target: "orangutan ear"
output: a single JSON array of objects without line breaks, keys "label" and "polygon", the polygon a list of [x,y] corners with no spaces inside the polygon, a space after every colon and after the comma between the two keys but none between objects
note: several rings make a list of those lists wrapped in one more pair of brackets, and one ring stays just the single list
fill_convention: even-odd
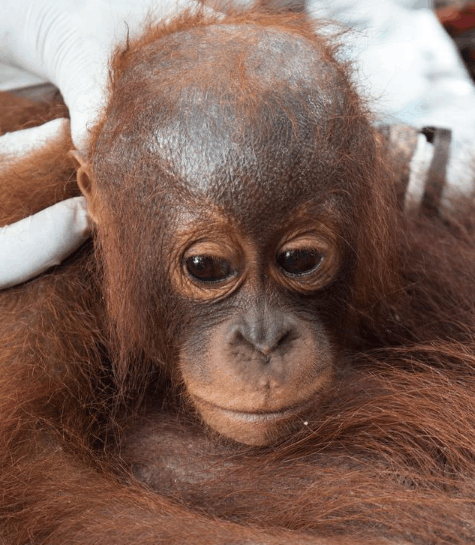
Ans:
[{"label": "orangutan ear", "polygon": [[77,150],[70,150],[69,155],[73,163],[77,170],[77,182],[80,189],[87,202],[88,208],[88,213],[92,221],[97,224],[97,191],[93,177],[91,174],[91,169],[90,165],[80,154]]}]

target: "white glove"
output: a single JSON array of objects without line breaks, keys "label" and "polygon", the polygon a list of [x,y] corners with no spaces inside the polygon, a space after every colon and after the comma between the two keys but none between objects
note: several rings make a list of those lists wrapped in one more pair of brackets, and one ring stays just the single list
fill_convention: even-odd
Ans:
[{"label": "white glove", "polygon": [[[89,236],[89,224],[84,197],[75,197],[61,202],[13,224],[0,228],[0,287],[6,288],[27,280],[45,271],[52,266],[58,264],[80,246]],[[62,139],[69,130],[69,121],[65,119],[56,119],[41,126],[4,135],[0,140],[0,165],[4,168],[14,168],[15,162],[32,151],[40,151],[43,146],[49,146],[57,139]]]},{"label": "white glove", "polygon": [[197,0],[111,0],[0,0],[0,59],[20,67],[52,82],[59,88],[70,111],[72,140],[78,149],[83,152],[87,137],[87,128],[93,126],[104,104],[108,73],[108,61],[116,45],[123,42],[128,31],[132,37],[140,31],[148,13],[161,20],[166,19],[182,8],[199,6]]},{"label": "white glove", "polygon": [[33,215],[8,226],[0,228],[0,286],[6,288],[25,281],[60,263],[82,244],[89,236],[89,225],[84,197],[75,197],[58,203]]}]

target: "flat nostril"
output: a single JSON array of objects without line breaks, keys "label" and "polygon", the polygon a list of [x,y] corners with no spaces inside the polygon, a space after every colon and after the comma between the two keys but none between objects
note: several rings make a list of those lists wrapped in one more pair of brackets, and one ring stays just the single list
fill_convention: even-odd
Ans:
[{"label": "flat nostril", "polygon": [[275,346],[277,348],[284,345],[290,340],[292,335],[292,331],[289,329],[288,331],[284,332],[280,338],[277,342]]}]

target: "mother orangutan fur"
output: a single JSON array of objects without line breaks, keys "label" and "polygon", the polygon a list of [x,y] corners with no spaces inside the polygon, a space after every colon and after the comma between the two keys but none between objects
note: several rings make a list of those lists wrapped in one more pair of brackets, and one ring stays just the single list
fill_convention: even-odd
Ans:
[{"label": "mother orangutan fur", "polygon": [[[251,12],[229,15],[219,21],[201,16],[184,16],[166,26],[152,27],[113,58],[110,102],[100,123],[92,130],[87,164],[80,158],[79,182],[88,198],[95,229],[94,239],[61,265],[34,280],[1,293],[0,418],[0,541],[7,544],[118,543],[301,543],[334,544],[473,543],[475,539],[475,268],[474,205],[468,198],[458,198],[429,217],[415,210],[402,215],[395,198],[400,180],[383,137],[370,126],[370,118],[347,79],[348,68],[336,63],[331,50],[300,15]],[[198,198],[194,186],[179,196],[157,186],[150,190],[147,123],[151,115],[144,96],[143,69],[160,39],[171,51],[160,50],[165,89],[172,95],[161,113],[177,108],[179,92],[193,79],[192,67],[180,74],[172,67],[181,57],[173,37],[178,31],[191,40],[205,38],[207,26],[243,25],[289,36],[320,54],[324,107],[340,114],[324,117],[315,163],[299,164],[304,152],[290,137],[286,153],[275,151],[273,168],[289,178],[300,176],[323,184],[315,173],[334,154],[335,198],[329,207],[333,221],[343,227],[334,245],[341,254],[340,273],[318,291],[325,302],[318,307],[328,338],[320,347],[332,346],[334,362],[333,378],[300,417],[267,434],[265,446],[247,446],[222,437],[191,403],[179,365],[181,341],[200,313],[190,305],[190,315],[181,314],[191,289],[175,283],[171,263],[157,263],[154,245],[168,247],[166,237],[177,226],[157,220],[157,208],[164,216]],[[72,142],[67,141],[0,171],[0,221],[5,225],[79,192],[67,154]],[[237,110],[242,119],[255,118],[256,134],[270,125],[258,126],[260,82],[252,77],[229,97],[239,96],[245,107],[235,102],[228,123]],[[26,101],[0,93],[0,132],[20,128]],[[231,209],[243,196],[221,188],[216,209]],[[175,177],[178,163],[186,173],[187,163],[176,151],[170,164],[160,163],[161,175]],[[287,113],[296,133],[313,120],[299,118],[301,103]],[[127,158],[110,153],[118,133],[129,142]],[[212,108],[221,80],[209,81],[206,109]],[[294,184],[288,183],[287,205],[291,209],[300,198]],[[217,62],[228,38],[218,30]],[[186,110],[179,122],[186,125],[195,114]],[[296,305],[306,305],[313,292],[299,297]],[[164,88],[154,85],[150,91],[164,97]],[[267,182],[268,173],[254,170]],[[248,68],[246,57],[237,68]],[[216,160],[209,149],[209,164]]]}]

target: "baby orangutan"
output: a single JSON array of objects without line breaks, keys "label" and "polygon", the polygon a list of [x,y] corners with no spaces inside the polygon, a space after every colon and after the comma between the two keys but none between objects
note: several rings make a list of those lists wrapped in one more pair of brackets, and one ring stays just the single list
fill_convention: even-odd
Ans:
[{"label": "baby orangutan", "polygon": [[[92,129],[87,156],[74,152],[78,186],[88,202],[94,238],[66,262],[41,277],[1,293],[0,420],[0,536],[6,544],[298,543],[333,544],[472,543],[475,536],[474,479],[474,245],[471,203],[461,199],[447,212],[401,214],[397,202],[398,176],[383,137],[371,126],[371,119],[351,83],[347,68],[336,61],[329,45],[302,16],[256,10],[219,17],[185,14],[165,25],[151,25],[141,37],[128,43],[112,60],[109,102],[98,125]],[[65,183],[66,145],[6,170],[0,178],[0,191],[8,193],[21,177],[43,184],[38,163],[50,165],[44,176],[56,175],[56,190],[44,186],[51,203],[69,193],[72,182]],[[0,219],[6,224],[16,217],[11,206]],[[29,213],[39,207],[32,198]]]}]

